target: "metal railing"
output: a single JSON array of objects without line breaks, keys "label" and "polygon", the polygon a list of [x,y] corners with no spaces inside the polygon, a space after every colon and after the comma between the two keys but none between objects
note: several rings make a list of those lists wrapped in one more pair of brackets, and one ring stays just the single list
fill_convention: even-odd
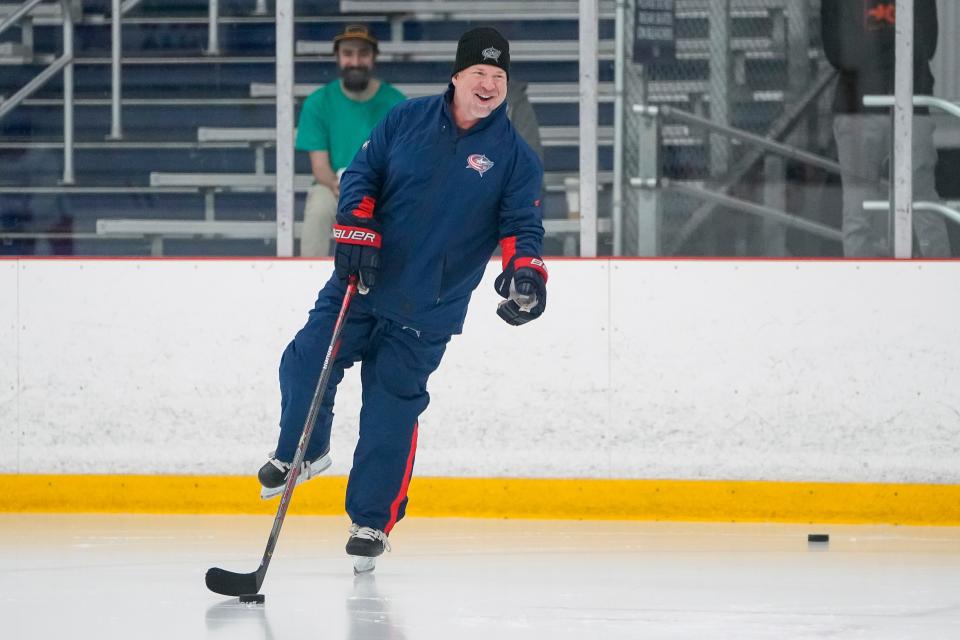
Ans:
[{"label": "metal railing", "polygon": [[[757,154],[748,156],[747,162],[755,165],[760,153],[767,152],[816,167],[837,175],[860,178],[834,160],[776,140],[774,135],[763,136],[718,123],[706,118],[673,107],[636,104],[631,110],[649,120],[650,126],[643,130],[643,138],[639,143],[641,148],[659,148],[662,133],[658,118],[666,118],[705,129],[748,144],[758,149]],[[686,182],[667,179],[660,175],[657,153],[651,153],[652,160],[643,165],[646,169],[641,175],[630,179],[629,183],[631,187],[649,192],[657,189],[668,190],[705,201],[712,207],[722,206],[760,217],[766,220],[804,231],[829,240],[843,241],[840,230],[793,215],[778,208],[737,198],[724,193],[726,186],[721,190],[710,190]],[[960,105],[931,96],[915,96],[914,106],[938,108],[960,119]],[[912,203],[912,209],[937,212],[960,225],[960,210],[938,202],[919,201]],[[642,211],[638,211],[638,217],[649,218],[656,216],[658,204],[655,197],[641,200]],[[888,107],[894,104],[894,96],[866,96],[863,103],[869,107]],[[887,201],[865,201],[863,209],[871,211],[889,210],[893,204]],[[817,84],[808,96],[811,102],[829,82]],[[668,253],[674,252],[682,242],[681,238]],[[877,183],[884,187],[890,186],[886,179]],[[648,224],[646,228],[656,228],[655,224]]]},{"label": "metal railing", "polygon": [[[766,137],[772,140],[783,140],[789,135],[805,113],[833,83],[836,77],[836,72],[829,70],[822,73],[803,96],[770,127]],[[756,147],[738,161],[729,171],[718,188],[718,192],[726,192],[742,181],[757,165],[763,159],[764,150]],[[680,231],[668,251],[672,254],[677,252],[707,218],[712,214],[716,207],[716,203],[709,202],[696,210]]]},{"label": "metal railing", "polygon": [[797,160],[839,174],[844,173],[841,165],[831,159],[805,151],[794,146],[782,143],[768,137],[758,135],[733,127],[717,123],[709,119],[669,106],[634,105],[633,109],[635,113],[653,117],[663,117],[708,129],[777,154],[790,159]]},{"label": "metal railing", "polygon": [[14,24],[19,22],[23,18],[38,5],[44,1],[42,0],[28,0],[15,10],[6,18],[0,24],[0,33],[1,33]]},{"label": "metal railing", "polygon": [[215,56],[220,54],[219,39],[219,4],[218,0],[209,0],[208,9],[208,46],[204,53],[211,56]]},{"label": "metal railing", "polygon": [[[28,97],[38,90],[56,74],[63,70],[64,113],[63,118],[64,162],[62,183],[68,185],[75,182],[73,153],[74,139],[74,113],[73,109],[74,83],[73,65],[74,55],[74,42],[75,4],[69,0],[59,0],[61,7],[63,30],[63,53],[11,97],[0,102],[0,120]],[[26,0],[20,7],[5,18],[0,24],[0,34],[18,23],[44,0]]]},{"label": "metal railing", "polygon": [[122,129],[122,17],[138,6],[142,0],[111,0],[111,132],[107,138],[111,140],[121,140],[123,136]]},{"label": "metal railing", "polygon": [[[913,105],[916,107],[931,107],[940,109],[947,113],[960,119],[960,105],[937,97],[918,95],[913,97]],[[895,101],[894,96],[864,96],[863,102],[865,107],[891,107],[895,105]]]},{"label": "metal railing", "polygon": [[[659,201],[654,194],[657,189],[668,189],[706,202],[696,210],[681,228],[676,239],[666,251],[667,256],[675,254],[687,239],[719,205],[760,217],[770,222],[800,229],[829,240],[841,240],[842,236],[839,230],[794,215],[770,204],[761,204],[734,197],[726,193],[733,186],[741,181],[768,152],[786,158],[808,164],[842,176],[846,171],[835,161],[783,142],[808,107],[815,102],[835,78],[835,72],[829,71],[823,73],[798,103],[776,122],[765,137],[672,107],[635,104],[632,108],[633,113],[641,115],[648,125],[639,129],[641,138],[637,143],[641,149],[653,150],[642,155],[640,175],[630,179],[629,183],[632,188],[643,190],[648,196],[640,199],[637,206],[638,225],[646,230],[658,230]],[[718,188],[711,190],[680,181],[664,179],[660,174],[659,151],[662,140],[660,118],[667,118],[695,126],[750,145],[754,148],[734,165]],[[784,198],[774,196],[771,200],[782,202]],[[658,237],[655,244],[659,248],[661,243]]]},{"label": "metal railing", "polygon": [[[905,118],[906,134],[896,129],[905,126],[903,122],[897,124],[897,111],[905,110],[909,115],[910,101],[900,101],[897,96],[868,95],[863,98],[864,107],[879,107],[894,108],[894,169],[896,181],[896,189],[890,201],[864,201],[863,208],[868,211],[888,210],[893,217],[894,251],[895,257],[908,258],[912,256],[912,231],[913,227],[912,214],[913,210],[931,211],[939,213],[960,224],[960,212],[940,203],[924,201],[913,201],[912,154],[912,118]],[[911,100],[914,107],[936,108],[960,119],[960,105],[943,99],[930,96],[914,95]],[[898,146],[901,151],[898,158],[896,153]]]},{"label": "metal railing", "polygon": [[122,82],[122,22],[123,8],[120,0],[111,0],[111,132],[108,139],[118,140],[122,139],[122,119],[121,104]]},{"label": "metal railing", "polygon": [[672,190],[679,193],[711,202],[718,205],[734,209],[801,230],[826,239],[836,241],[842,241],[842,234],[840,230],[805,219],[773,207],[744,200],[721,193],[699,188],[684,182],[662,178],[656,183],[645,182],[639,179],[631,179],[631,186],[639,188],[658,188]]},{"label": "metal railing", "polygon": [[[960,211],[944,204],[935,202],[923,201],[914,201],[912,204],[912,210],[929,211],[939,213],[960,225]],[[866,211],[889,211],[891,206],[891,201],[864,201],[863,208]]]}]

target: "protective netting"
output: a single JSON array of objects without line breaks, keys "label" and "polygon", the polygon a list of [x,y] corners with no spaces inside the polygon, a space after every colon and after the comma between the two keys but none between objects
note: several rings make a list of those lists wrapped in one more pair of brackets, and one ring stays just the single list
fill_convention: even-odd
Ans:
[{"label": "protective netting", "polygon": [[[810,133],[822,104],[808,95],[821,73],[818,26],[819,0],[628,0],[626,36],[624,179],[639,175],[641,161],[654,151],[640,139],[646,116],[633,113],[632,104],[660,105],[691,113],[718,125],[776,137],[798,147],[818,150],[830,140]],[[782,225],[772,224],[757,216],[715,207],[702,200],[669,189],[658,190],[655,196],[624,186],[623,254],[654,253],[665,255],[784,255],[789,234]],[[794,165],[779,160],[766,163],[755,147],[666,116],[657,119],[660,127],[659,172],[662,177],[756,201],[773,200],[783,208],[794,203],[796,193],[785,193],[789,173],[797,170]],[[635,37],[635,27],[644,20],[646,9],[661,10],[674,6],[675,54],[643,64],[634,61]],[[643,198],[658,201],[656,213],[637,211]],[[653,230],[655,214],[657,239],[643,236]],[[797,116],[798,102],[810,98]]]}]

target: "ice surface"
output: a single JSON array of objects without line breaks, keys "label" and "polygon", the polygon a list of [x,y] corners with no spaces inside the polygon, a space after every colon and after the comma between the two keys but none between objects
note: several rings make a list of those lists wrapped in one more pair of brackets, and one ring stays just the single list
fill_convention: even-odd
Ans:
[{"label": "ice surface", "polygon": [[[211,565],[244,572],[257,569],[272,519],[258,516],[39,515],[0,514],[0,637],[12,640],[67,638],[78,640],[185,639],[434,639],[735,638],[739,640],[827,638],[960,638],[960,529],[862,526],[424,519],[404,520],[391,535],[393,551],[380,558],[374,574],[354,577],[352,563],[343,550],[349,524],[345,518],[300,516],[287,519],[262,591],[268,596],[264,605],[248,605],[207,591],[202,578]],[[830,533],[830,544],[807,545],[807,533]]]}]

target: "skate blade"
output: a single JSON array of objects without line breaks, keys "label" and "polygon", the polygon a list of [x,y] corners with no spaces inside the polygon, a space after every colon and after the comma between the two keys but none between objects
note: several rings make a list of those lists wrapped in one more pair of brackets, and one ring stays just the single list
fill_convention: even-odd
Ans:
[{"label": "skate blade", "polygon": [[[317,460],[311,465],[310,472],[305,478],[302,473],[297,479],[296,486],[318,475],[328,469],[332,464],[332,459],[329,454]],[[281,495],[285,488],[285,484],[275,488],[269,488],[261,486],[260,499],[267,500]]]},{"label": "skate blade", "polygon": [[354,574],[359,575],[372,572],[375,568],[376,564],[376,558],[372,557],[358,556],[352,556],[354,567]]}]

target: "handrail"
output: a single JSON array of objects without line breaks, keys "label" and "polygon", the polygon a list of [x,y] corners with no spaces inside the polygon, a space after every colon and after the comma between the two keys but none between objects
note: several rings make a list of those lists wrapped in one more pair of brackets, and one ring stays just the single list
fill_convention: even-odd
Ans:
[{"label": "handrail", "polygon": [[136,7],[140,4],[142,0],[124,0],[121,5],[120,10],[121,15],[125,15]]},{"label": "handrail", "polygon": [[718,192],[688,185],[680,181],[675,181],[662,177],[658,182],[634,178],[629,181],[634,188],[660,188],[673,190],[680,193],[708,201],[729,208],[734,209],[784,224],[830,240],[842,241],[842,231],[798,217],[781,210],[737,198]]},{"label": "handrail", "polygon": [[208,44],[204,54],[210,56],[218,56],[220,53],[219,40],[219,4],[218,0],[208,0]]},{"label": "handrail", "polygon": [[[625,0],[617,0],[615,12],[615,42],[614,85],[613,166],[614,177],[611,208],[614,227],[613,240],[613,256],[621,256],[623,252],[623,181],[625,165],[624,140],[625,128],[624,107],[626,99],[625,83],[626,63],[625,55],[626,49],[627,9]],[[600,101],[599,81],[596,87],[595,100]]]},{"label": "handrail", "polygon": [[[913,105],[923,107],[933,107],[938,108],[946,112],[955,117],[960,118],[960,106],[956,103],[943,99],[931,96],[919,95],[913,96]],[[893,96],[866,95],[863,99],[863,104],[867,107],[890,107],[895,106],[895,100]]]},{"label": "handrail", "polygon": [[[828,69],[819,76],[807,93],[800,98],[792,109],[782,115],[772,126],[768,135],[772,139],[778,139],[788,134],[799,121],[802,114],[832,83],[838,74],[834,69]],[[716,207],[716,203],[706,203],[696,210],[681,228],[672,246],[665,253],[670,255],[676,252],[710,215]],[[731,188],[746,176],[761,159],[763,155],[762,150],[755,150],[738,161],[728,173],[725,180],[719,187],[720,192],[724,192]]]},{"label": "handrail", "polygon": [[807,163],[843,177],[854,178],[867,182],[875,182],[882,187],[888,187],[887,179],[874,180],[853,172],[829,158],[805,151],[797,147],[776,141],[769,137],[762,136],[737,128],[717,123],[689,112],[665,105],[650,105],[634,104],[633,112],[652,117],[662,116],[708,129],[749,143],[781,156]]},{"label": "handrail", "polygon": [[122,25],[123,7],[120,0],[111,0],[111,132],[107,139],[116,140],[122,139],[122,121],[121,104],[122,82]]},{"label": "handrail", "polygon": [[[891,211],[894,223],[894,253],[896,258],[909,258],[911,254],[911,210],[918,207],[912,202],[913,192],[913,163],[911,151],[913,135],[909,116],[904,127],[900,127],[899,109],[907,110],[906,99],[911,97],[908,89],[901,91],[902,87],[898,84],[896,96],[884,95],[872,95],[864,96],[863,103],[865,107],[896,107],[895,112],[893,155],[895,161],[893,174],[898,177],[892,195],[893,205],[888,207]],[[912,103],[914,107],[936,107],[955,117],[960,118],[960,106],[945,100],[931,96],[912,95]],[[944,212],[940,204],[925,202],[925,209],[937,211],[952,218],[950,214]],[[898,71],[900,74],[901,56],[897,55]],[[898,31],[898,50],[900,43],[900,35]]]},{"label": "handrail", "polygon": [[47,67],[9,98],[0,102],[0,119],[21,103],[26,98],[37,90],[48,81],[53,76],[72,61],[65,55],[61,55]]},{"label": "handrail", "polygon": [[111,140],[122,140],[122,18],[139,5],[142,0],[111,0],[111,131],[107,138]]},{"label": "handrail", "polygon": [[[59,0],[62,9],[63,41],[63,54],[8,99],[0,101],[0,120],[8,113],[41,87],[56,73],[63,70],[64,116],[64,151],[63,184],[74,184],[73,150],[74,136],[73,98],[74,22],[75,17],[70,0]],[[43,0],[27,0],[0,24],[0,33],[39,4]]]},{"label": "handrail", "polygon": [[768,137],[761,136],[738,128],[720,124],[680,109],[664,105],[655,106],[651,105],[635,104],[633,108],[634,113],[655,117],[659,115],[702,127],[752,144],[788,158],[799,160],[837,174],[844,174],[843,167],[838,163],[828,158],[806,151],[794,146],[778,142]]},{"label": "handrail", "polygon": [[220,51],[219,42],[219,4],[218,0],[209,0],[209,8],[208,15],[209,19],[208,28],[208,47],[206,53],[209,55],[219,55]]},{"label": "handrail", "polygon": [[22,5],[3,20],[0,24],[0,34],[1,34],[20,20],[24,16],[44,0],[26,0]]},{"label": "handrail", "polygon": [[63,57],[68,60],[63,70],[64,118],[64,155],[63,184],[71,184],[75,183],[73,150],[74,138],[74,107],[73,103],[74,95],[74,68],[73,64],[74,56],[74,25],[75,15],[70,5],[71,0],[60,0],[63,11],[63,24],[62,28],[63,48]]},{"label": "handrail", "polygon": [[[912,205],[913,210],[929,211],[938,212],[960,225],[960,211],[937,202],[923,201],[915,201]],[[863,209],[866,211],[890,211],[890,201],[863,201]]]}]

